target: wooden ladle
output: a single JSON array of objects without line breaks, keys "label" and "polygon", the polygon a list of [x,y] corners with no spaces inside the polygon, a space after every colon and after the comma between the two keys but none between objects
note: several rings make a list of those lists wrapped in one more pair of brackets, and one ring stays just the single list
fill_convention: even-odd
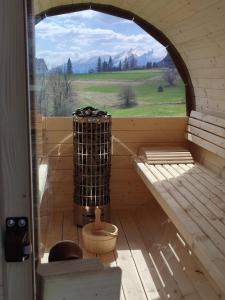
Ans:
[{"label": "wooden ladle", "polygon": [[95,212],[95,219],[93,228],[92,233],[96,234],[97,235],[101,235],[101,234],[109,236],[113,236],[113,237],[117,236],[117,234],[109,232],[109,231],[104,230],[104,224],[101,220],[101,209],[98,207],[96,207]]}]

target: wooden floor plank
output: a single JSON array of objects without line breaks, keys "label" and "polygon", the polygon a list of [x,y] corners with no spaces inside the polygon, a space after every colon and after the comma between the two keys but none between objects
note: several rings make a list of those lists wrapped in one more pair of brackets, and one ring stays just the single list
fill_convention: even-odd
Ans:
[{"label": "wooden floor plank", "polygon": [[[105,267],[114,267],[119,265],[117,264],[115,255],[114,251],[112,251],[110,252],[105,254],[97,255],[97,256],[101,261]],[[121,283],[120,295],[120,299],[117,300],[124,300],[126,299],[124,293],[124,289],[122,285]]]},{"label": "wooden floor plank", "polygon": [[119,230],[119,234],[117,243],[116,260],[119,267],[123,270],[122,275],[122,285],[124,290],[125,298],[131,300],[138,300],[136,299],[142,300],[147,299],[146,295],[143,289],[142,283],[141,281],[138,273],[128,244],[121,225],[118,216],[114,214],[113,213],[111,219],[113,224],[117,226]]},{"label": "wooden floor plank", "polygon": [[131,216],[130,212],[126,211],[120,211],[119,215],[121,224],[128,243],[133,258],[140,278],[147,297],[147,299],[161,299],[162,296],[164,291],[160,291],[161,286],[153,265],[151,262],[147,249],[142,239],[139,231],[132,217]]},{"label": "wooden floor plank", "polygon": [[189,279],[187,275],[184,273],[173,254],[170,248],[168,247],[164,247],[166,248],[160,251],[161,256],[163,256],[172,272],[172,275],[175,279],[183,296],[183,299],[194,300],[201,300],[201,298],[197,291],[195,289],[192,283]]},{"label": "wooden floor plank", "polygon": [[158,228],[158,233],[157,237],[158,243],[158,248],[160,244],[160,253],[165,259],[168,266],[172,273],[173,278],[175,279],[184,298],[185,299],[201,299],[199,294],[192,281],[183,270],[182,266],[179,263],[169,245],[173,243],[176,238],[176,233],[177,231],[172,222],[168,220],[168,218],[162,210],[158,207],[153,212],[151,208],[149,211],[149,215],[151,215],[151,219]]},{"label": "wooden floor plank", "polygon": [[[159,277],[161,281],[161,288],[164,292],[164,300],[169,298],[174,299],[185,299],[176,280],[172,275],[166,263],[161,254],[161,251],[165,246],[163,242],[165,238],[165,232],[162,232],[158,225],[154,221],[153,215],[150,211],[142,210],[136,217],[137,221],[137,225],[141,233],[148,251],[149,252],[149,256],[154,264],[154,266],[157,271]],[[146,217],[150,214],[150,217]]]},{"label": "wooden floor plank", "polygon": [[204,273],[204,271],[202,267],[193,254],[193,253],[185,242],[180,240],[182,237],[180,239],[179,233],[176,233],[177,237],[169,244],[169,246],[174,253],[177,257],[179,263],[184,271],[187,275],[198,292],[202,300],[209,299],[216,300],[221,299],[221,295],[215,291],[213,287],[209,282]]},{"label": "wooden floor plank", "polygon": [[[114,252],[115,251],[111,251],[111,252],[104,254],[97,254],[97,257],[101,260],[102,264],[106,267],[113,267],[118,266],[117,262],[116,261],[116,256]],[[120,298],[119,300],[125,300],[124,290],[122,285],[121,283]]]},{"label": "wooden floor plank", "polygon": [[[169,246],[169,242],[165,241],[165,246],[161,249],[160,253],[164,258],[169,266],[170,270],[171,268],[172,275],[175,279],[178,285],[181,292],[185,299],[201,299],[201,298],[190,279],[188,278],[187,274],[183,271],[182,267],[177,260],[172,250]],[[171,234],[170,241],[174,238]],[[169,237],[168,235],[167,238]]]},{"label": "wooden floor plank", "polygon": [[[168,217],[165,215],[163,216],[163,212],[159,210],[154,214],[155,223],[161,219],[162,224],[158,223],[161,228],[161,230],[166,232],[164,241],[164,246],[162,251],[168,262],[173,273],[173,275],[176,279],[183,294],[189,299],[202,299],[201,294],[205,295],[204,291],[199,284],[196,284],[196,279],[200,280],[195,276],[194,272],[198,269],[198,274],[202,274],[201,282],[203,282],[208,286],[209,295],[213,295],[212,299],[218,299],[217,295],[211,286],[209,288],[209,284],[203,273],[202,273],[200,265],[193,261],[193,257],[190,257],[187,247],[183,251],[181,256],[181,251],[178,251],[178,245],[183,246],[177,237],[177,231],[172,222],[163,222],[163,218],[165,219]],[[189,265],[191,262],[195,269],[190,270]],[[190,258],[188,261],[187,259],[188,254]]]},{"label": "wooden floor plank", "polygon": [[[172,262],[171,267],[174,274],[173,276],[181,280],[184,275],[181,275],[182,270],[185,273],[184,281],[184,287],[182,287],[183,283],[178,283],[181,284],[181,290],[185,293],[186,288],[186,295],[190,295],[190,297],[195,297],[195,293],[198,293],[197,300],[200,295],[202,300],[208,299],[217,300],[220,298],[220,295],[216,293],[214,289],[209,283],[208,279],[204,275],[201,265],[197,261],[194,256],[189,254],[189,249],[188,245],[184,242],[182,238],[178,238],[179,234],[177,230],[173,224],[168,218],[168,217],[161,208],[157,204],[155,208],[145,208],[145,214],[149,216],[147,219],[152,221],[146,226],[152,226],[148,228],[152,228],[153,223],[158,229],[155,242],[151,241],[153,246],[154,243],[159,244],[162,250],[170,248],[168,259],[170,263],[172,257]],[[192,288],[195,287],[195,292],[194,294]],[[191,283],[193,287],[190,287],[190,283]],[[206,297],[208,294],[209,298]],[[153,234],[150,232],[151,236]],[[177,263],[175,260],[176,257]]]}]

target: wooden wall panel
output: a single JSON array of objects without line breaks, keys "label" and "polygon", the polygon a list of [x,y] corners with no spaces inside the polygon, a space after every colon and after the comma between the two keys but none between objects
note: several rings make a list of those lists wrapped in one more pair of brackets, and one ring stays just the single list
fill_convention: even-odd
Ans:
[{"label": "wooden wall panel", "polygon": [[[131,164],[132,157],[136,155],[140,147],[146,146],[173,145],[185,145],[184,134],[187,118],[113,118],[112,123],[113,136],[115,137],[112,143],[112,154],[111,199],[111,203],[114,208],[120,207],[124,208],[128,206],[142,205],[152,198],[149,192],[134,170]],[[42,202],[42,214],[46,215],[46,207],[49,212],[53,211],[70,210],[73,208],[73,155],[72,132],[72,118],[51,117],[44,119],[43,132],[45,145],[44,146],[47,150],[49,173],[46,193]]]},{"label": "wooden wall panel", "polygon": [[[131,143],[144,143],[147,141],[157,142],[160,141],[170,142],[174,140],[177,141],[181,141],[182,143],[183,138],[182,133],[175,130],[166,130],[167,132],[167,136],[164,135],[164,130],[160,129],[154,129],[150,130],[135,130],[136,134],[135,136],[132,131],[128,130],[122,130],[112,131],[112,135],[113,139],[114,137],[124,142]],[[46,139],[46,142],[50,144],[72,144],[73,140],[73,136],[71,131],[46,131],[45,135]]]}]

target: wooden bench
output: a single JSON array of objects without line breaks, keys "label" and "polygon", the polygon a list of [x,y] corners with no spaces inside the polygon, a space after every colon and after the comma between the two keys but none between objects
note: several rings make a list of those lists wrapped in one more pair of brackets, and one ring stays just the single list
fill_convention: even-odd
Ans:
[{"label": "wooden bench", "polygon": [[[134,164],[138,173],[161,206],[175,225],[204,267],[208,274],[213,280],[219,288],[221,293],[225,295],[225,181],[217,176],[209,170],[196,162],[192,163],[183,162],[179,160],[159,163],[150,162],[142,156],[134,159]],[[188,140],[207,150],[212,152],[225,159],[225,120],[193,111],[188,121],[186,136]]]}]

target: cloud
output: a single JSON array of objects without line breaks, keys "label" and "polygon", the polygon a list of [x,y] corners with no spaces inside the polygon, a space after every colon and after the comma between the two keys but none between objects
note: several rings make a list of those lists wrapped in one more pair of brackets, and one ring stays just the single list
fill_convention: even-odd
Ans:
[{"label": "cloud", "polygon": [[82,11],[67,14],[61,15],[54,17],[57,22],[74,21],[76,22],[81,21],[93,20],[107,24],[126,23],[132,22],[132,21],[124,19],[110,15],[111,14],[100,13],[94,10],[90,9]]},{"label": "cloud", "polygon": [[133,20],[125,19],[121,19],[119,22],[122,24],[132,24],[133,22]]},{"label": "cloud", "polygon": [[94,28],[87,27],[81,26],[75,26],[71,23],[62,25],[52,22],[42,23],[37,27],[36,33],[38,38],[55,41],[60,38],[64,36],[65,38],[69,35],[77,40],[84,37],[88,40],[93,40],[112,41],[133,42],[138,42],[153,41],[153,39],[148,37],[150,36],[145,33],[135,34],[129,35],[116,32],[112,29]]},{"label": "cloud", "polygon": [[131,21],[118,18],[99,13],[92,10],[88,10],[77,13],[68,14],[47,18],[36,25],[36,41],[37,57],[44,57],[49,67],[50,67],[67,62],[68,57],[75,61],[82,60],[89,58],[92,56],[111,55],[134,48],[141,47],[147,51],[153,49],[161,55],[165,48],[148,34]]},{"label": "cloud", "polygon": [[98,17],[99,13],[93,10],[89,9],[90,10],[86,10],[72,13],[64,14],[52,17],[48,17],[48,20],[53,20],[58,23],[69,23],[73,22],[73,23],[87,22],[87,21],[96,18],[94,17]]},{"label": "cloud", "polygon": [[89,10],[82,11],[75,13],[77,18],[90,19],[91,19],[98,16],[99,14],[99,13],[93,10],[89,9]]},{"label": "cloud", "polygon": [[48,50],[38,51],[37,56],[39,58],[44,58],[47,64],[48,68],[56,67],[56,66],[65,64],[67,62],[68,58],[71,58],[73,62],[75,60],[83,59],[83,55],[79,54],[79,52],[75,52],[70,50],[66,51]]}]

